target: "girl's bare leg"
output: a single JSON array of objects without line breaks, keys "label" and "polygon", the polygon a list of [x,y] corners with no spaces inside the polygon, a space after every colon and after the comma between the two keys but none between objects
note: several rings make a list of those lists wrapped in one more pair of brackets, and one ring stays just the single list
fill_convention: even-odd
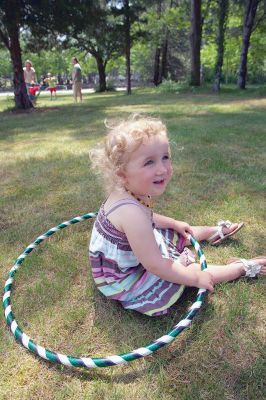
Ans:
[{"label": "girl's bare leg", "polygon": [[[206,271],[210,272],[213,277],[214,281],[214,285],[215,284],[222,282],[231,281],[236,279],[245,274],[245,271],[243,265],[238,263],[231,263],[233,264],[224,265],[220,265],[208,264]],[[192,263],[186,268],[196,268],[194,269],[201,270],[200,265],[196,263]]]},{"label": "girl's bare leg", "polygon": [[[213,277],[215,284],[222,282],[231,281],[236,279],[244,275],[245,275],[245,271],[243,263],[239,260],[237,260],[225,265],[220,265],[208,264],[207,271],[210,272]],[[262,256],[254,259],[257,263],[261,265],[261,270],[260,275],[266,275],[266,256]],[[200,269],[200,265],[196,263],[192,263],[186,268],[195,268],[198,270]]]},{"label": "girl's bare leg", "polygon": [[[231,263],[233,264],[223,265],[208,264],[206,271],[210,272],[212,275],[214,280],[214,284],[221,282],[233,281],[235,279],[239,278],[240,276],[245,274],[245,271],[243,265],[238,263]],[[195,268],[200,269],[200,265],[195,263],[191,264],[186,268]]]}]

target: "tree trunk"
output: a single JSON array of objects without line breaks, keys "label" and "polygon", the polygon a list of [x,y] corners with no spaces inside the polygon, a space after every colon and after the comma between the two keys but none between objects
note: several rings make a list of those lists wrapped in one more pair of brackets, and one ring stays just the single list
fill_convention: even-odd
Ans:
[{"label": "tree trunk", "polygon": [[217,44],[217,55],[215,69],[215,76],[213,85],[213,89],[216,93],[220,91],[220,87],[222,74],[222,70],[224,54],[224,39],[227,20],[229,5],[229,0],[219,0],[218,3],[218,21]]},{"label": "tree trunk", "polygon": [[[162,47],[162,51],[161,70],[161,82],[162,80],[163,79],[167,79],[168,75],[168,43],[169,31],[168,27],[166,27],[165,38]],[[173,6],[173,1],[171,0],[170,3],[169,8],[171,9]]]},{"label": "tree trunk", "polygon": [[[156,49],[155,53],[154,64],[154,76],[153,81],[155,86],[157,86],[162,82],[161,73],[161,68],[160,64],[161,56],[161,47],[158,46]],[[157,17],[159,21],[161,17],[162,6],[162,2],[161,0],[157,0]]]},{"label": "tree trunk", "polygon": [[28,109],[34,106],[28,97],[26,85],[24,79],[23,67],[22,66],[21,49],[19,39],[19,23],[16,23],[16,18],[14,18],[12,6],[7,6],[5,11],[7,20],[11,22],[7,25],[7,31],[8,37],[4,38],[3,42],[9,51],[12,63],[13,71],[14,94],[15,98],[15,104],[16,108],[24,109]]},{"label": "tree trunk", "polygon": [[16,108],[24,109],[28,109],[34,106],[33,105],[28,96],[27,91],[26,85],[24,80],[24,76],[21,57],[21,52],[18,35],[17,31],[17,35],[10,36],[10,54],[13,66],[13,74],[14,72],[13,79],[14,86],[15,104]]},{"label": "tree trunk", "polygon": [[153,82],[155,86],[158,86],[161,82],[160,65],[160,61],[161,49],[158,47],[157,47],[155,52],[154,65],[154,75]]},{"label": "tree trunk", "polygon": [[97,55],[95,55],[95,57],[97,64],[98,71],[99,77],[99,92],[104,92],[107,90],[106,83],[106,74],[105,70],[106,66],[103,61],[101,56]]},{"label": "tree trunk", "polygon": [[247,73],[247,65],[248,51],[250,43],[250,39],[252,31],[252,27],[253,27],[257,9],[260,0],[248,0],[246,5],[245,16],[242,38],[242,46],[240,60],[240,66],[239,68],[237,84],[240,89],[245,89],[246,85]]},{"label": "tree trunk", "polygon": [[130,20],[130,11],[129,2],[130,1],[126,0],[124,1],[125,9],[125,45],[126,65],[126,71],[127,91],[127,95],[131,94],[131,64],[130,60],[131,42],[130,31],[131,27]]},{"label": "tree trunk", "polygon": [[201,11],[201,0],[191,0],[191,27],[190,31],[191,53],[191,78],[190,85],[195,86],[200,86],[200,61],[201,39],[202,34]]},{"label": "tree trunk", "polygon": [[167,63],[168,45],[168,31],[167,31],[165,40],[164,41],[162,48],[162,52],[161,69],[161,82],[162,80],[163,79],[167,79],[168,70],[167,67]]}]

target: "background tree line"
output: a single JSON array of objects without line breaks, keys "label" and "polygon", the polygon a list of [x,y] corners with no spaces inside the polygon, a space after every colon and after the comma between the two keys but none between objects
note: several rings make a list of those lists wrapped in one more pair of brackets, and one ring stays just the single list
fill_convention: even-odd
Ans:
[{"label": "background tree line", "polygon": [[131,94],[131,80],[132,76],[143,82],[158,86],[166,79],[177,81],[187,80],[192,86],[198,86],[204,82],[212,82],[214,90],[219,91],[221,82],[236,83],[240,89],[246,88],[247,78],[250,83],[265,82],[266,76],[265,50],[266,46],[266,0],[260,0],[123,0],[99,1],[83,0],[76,2],[69,0],[43,0],[43,2],[14,0],[0,0],[0,77],[7,77],[13,75],[16,106],[26,108],[32,106],[28,100],[22,72],[22,65],[26,58],[32,59],[38,76],[43,75],[50,71],[60,76],[69,76],[71,71],[70,58],[74,55],[81,59],[84,74],[89,77],[97,74],[100,91],[106,91],[108,83],[105,76],[125,77],[127,92]]}]

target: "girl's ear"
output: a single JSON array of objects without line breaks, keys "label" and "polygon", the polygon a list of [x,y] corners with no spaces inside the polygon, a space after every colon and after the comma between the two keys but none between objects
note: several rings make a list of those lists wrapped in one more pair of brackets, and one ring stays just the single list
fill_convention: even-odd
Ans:
[{"label": "girl's ear", "polygon": [[122,168],[121,168],[116,171],[116,175],[121,179],[124,184],[128,181],[127,180],[125,170],[124,172]]}]

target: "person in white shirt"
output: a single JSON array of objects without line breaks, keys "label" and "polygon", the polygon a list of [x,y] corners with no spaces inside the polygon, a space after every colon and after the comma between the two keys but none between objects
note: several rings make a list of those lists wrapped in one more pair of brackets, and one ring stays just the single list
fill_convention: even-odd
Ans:
[{"label": "person in white shirt", "polygon": [[35,70],[32,65],[32,63],[30,60],[26,60],[25,65],[25,66],[23,69],[24,74],[24,78],[27,88],[31,85],[37,83],[37,78]]},{"label": "person in white shirt", "polygon": [[82,91],[81,93],[82,85],[82,77],[81,68],[76,57],[73,57],[71,60],[72,65],[73,63],[72,80],[72,84],[74,99],[76,103],[77,101],[78,96],[79,98],[81,103],[82,99]]}]

